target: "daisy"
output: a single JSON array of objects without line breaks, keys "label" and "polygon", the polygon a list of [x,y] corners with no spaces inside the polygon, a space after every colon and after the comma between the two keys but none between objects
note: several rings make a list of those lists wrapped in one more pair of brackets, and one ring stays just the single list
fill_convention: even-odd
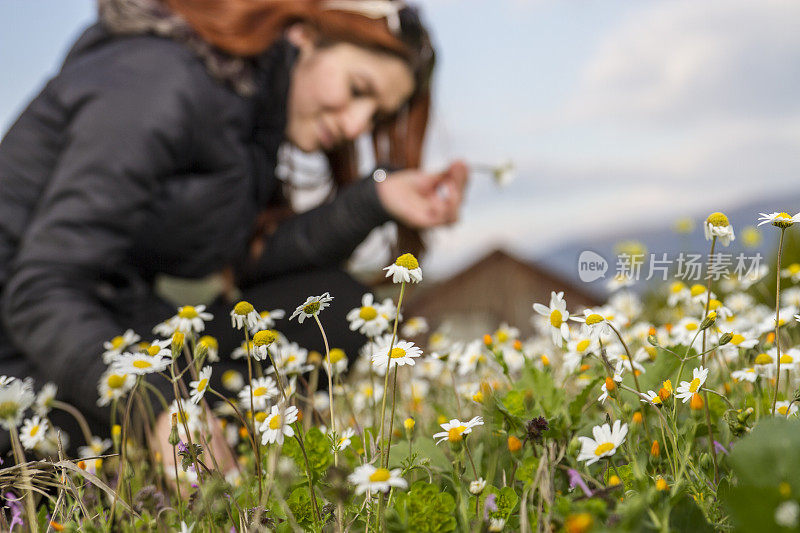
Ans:
[{"label": "daisy", "polygon": [[[271,377],[253,378],[252,385],[253,407],[256,411],[266,409],[269,400],[278,396],[279,392],[275,380]],[[240,402],[248,409],[250,408],[250,397],[251,385],[246,385],[239,393]]]},{"label": "daisy", "polygon": [[387,271],[386,277],[392,277],[393,283],[410,282],[418,283],[422,281],[422,273],[417,259],[409,252],[398,257],[393,264],[383,269]]},{"label": "daisy", "polygon": [[747,381],[751,383],[755,382],[758,376],[758,374],[754,367],[749,367],[744,369],[732,372],[731,375],[735,382]]},{"label": "daisy", "polygon": [[548,317],[550,322],[552,339],[555,345],[561,347],[563,340],[569,339],[569,330],[567,325],[567,321],[570,316],[566,309],[566,303],[563,297],[563,292],[557,293],[553,291],[551,297],[549,308],[539,303],[533,303],[533,309],[540,315]]},{"label": "daisy", "polygon": [[281,309],[276,309],[272,311],[263,311],[259,313],[259,317],[255,325],[251,329],[251,334],[255,334],[257,331],[269,329],[273,329],[276,325],[276,321],[285,318],[285,311]]},{"label": "daisy", "polygon": [[10,431],[11,427],[18,426],[24,412],[33,402],[35,397],[30,379],[23,380],[25,381],[15,380],[0,388],[0,426]]},{"label": "daisy", "polygon": [[205,322],[209,321],[213,319],[213,314],[205,312],[206,305],[191,306],[187,305],[179,308],[177,314],[172,319],[176,330],[185,334],[201,332],[205,329]]},{"label": "daisy", "polygon": [[373,294],[367,293],[362,296],[362,306],[351,310],[346,317],[350,324],[350,330],[354,331],[357,330],[362,334],[368,337],[375,337],[387,330],[389,326],[389,322],[385,316],[381,311],[380,306],[375,304]]},{"label": "daisy", "polygon": [[191,400],[194,404],[199,404],[209,386],[210,379],[212,372],[212,368],[209,366],[205,366],[199,374],[197,381],[190,381],[191,393],[190,392]]},{"label": "daisy", "polygon": [[21,443],[25,449],[33,449],[43,441],[48,427],[48,423],[47,419],[43,419],[38,415],[37,415],[30,419],[26,419],[20,430],[19,437]]},{"label": "daisy", "polygon": [[484,352],[484,343],[480,340],[475,340],[465,346],[459,343],[455,345],[449,359],[458,365],[457,373],[461,376],[472,375],[477,369],[478,364],[486,360]]},{"label": "daisy", "polygon": [[683,381],[680,384],[677,388],[675,393],[675,397],[683,400],[683,404],[687,402],[691,399],[692,395],[698,392],[707,379],[709,370],[701,366],[693,369],[693,378],[691,382]]},{"label": "daisy", "polygon": [[405,341],[399,340],[389,351],[390,345],[381,343],[377,347],[372,356],[373,364],[378,367],[388,367],[390,363],[399,366],[408,365],[413,366],[415,363],[415,358],[422,356],[422,350],[409,341]]},{"label": "daisy", "polygon": [[110,364],[115,356],[119,355],[130,346],[139,341],[140,341],[141,337],[135,333],[132,329],[128,329],[120,336],[115,337],[109,341],[104,342],[103,346],[105,350],[103,353],[103,360],[106,365]]},{"label": "daisy", "polygon": [[248,355],[248,351],[252,355],[255,349],[254,340],[249,340],[251,341],[244,342],[238,347],[231,352],[231,359],[239,359]]},{"label": "daisy", "polygon": [[792,216],[785,212],[773,212],[771,213],[759,213],[759,222],[758,226],[768,223],[780,228],[785,229],[792,226],[796,222],[800,221],[800,212]]},{"label": "daisy", "polygon": [[581,332],[583,336],[587,337],[596,343],[612,335],[611,323],[602,315],[590,309],[585,309],[583,317],[575,315],[570,316],[569,319],[583,324]]},{"label": "daisy", "polygon": [[0,375],[0,387],[3,387],[7,385],[16,379],[16,378],[4,375]]},{"label": "daisy", "polygon": [[422,317],[411,317],[404,322],[401,331],[402,336],[410,338],[429,332],[429,326],[427,320]]},{"label": "daisy", "polygon": [[58,390],[57,386],[53,383],[49,382],[42,386],[35,400],[34,411],[41,417],[45,417],[52,407]]},{"label": "daisy", "polygon": [[223,372],[221,380],[223,386],[230,391],[237,391],[244,387],[245,382],[242,374],[236,370],[230,369]]},{"label": "daisy", "polygon": [[[349,362],[345,352],[339,348],[331,348],[327,357],[323,360],[322,365],[327,373],[331,373],[331,363],[335,374],[341,374],[347,371]],[[328,357],[331,360],[329,365]]]},{"label": "daisy", "polygon": [[476,416],[469,420],[470,421],[463,422],[457,419],[452,419],[448,422],[444,423],[440,425],[444,431],[433,434],[433,439],[438,439],[436,444],[438,444],[444,441],[457,442],[462,440],[464,435],[470,434],[473,428],[484,424],[483,418],[480,416]]},{"label": "daisy", "polygon": [[[306,373],[314,368],[314,365],[308,363],[308,350],[304,349],[294,342],[278,342],[273,358],[274,365],[286,375],[290,375]],[[267,375],[276,372],[276,367],[272,366],[266,370]]]},{"label": "daisy", "polygon": [[160,354],[153,356],[148,355],[144,353],[122,353],[114,362],[111,368],[115,373],[143,375],[162,371],[170,365],[172,361],[171,357],[165,357]]},{"label": "daisy", "polygon": [[775,410],[776,414],[781,415],[786,417],[794,415],[798,413],[798,407],[795,403],[787,401],[778,401],[775,405]]},{"label": "daisy", "polygon": [[[626,369],[623,365],[623,361],[618,361],[611,379],[615,382],[620,383],[623,381],[622,375]],[[607,387],[608,382],[604,382],[602,386],[601,385],[602,394],[598,397],[598,401],[602,403],[608,398],[609,394]]]},{"label": "daisy", "polygon": [[101,407],[108,405],[111,401],[121,399],[134,386],[136,378],[133,374],[115,371],[109,368],[101,377],[98,383],[98,390],[99,398],[96,404]]},{"label": "daisy", "polygon": [[206,355],[207,362],[214,363],[219,361],[219,345],[217,340],[215,337],[208,335],[204,335],[197,341],[197,349],[205,350]]},{"label": "daisy", "polygon": [[260,361],[269,358],[269,347],[275,343],[278,338],[278,335],[276,331],[267,329],[256,332],[253,337],[253,349],[251,350],[251,354],[255,360]]},{"label": "daisy", "polygon": [[388,492],[392,486],[401,489],[406,489],[408,485],[406,481],[400,476],[401,469],[394,469],[390,471],[384,468],[376,468],[370,464],[365,464],[356,468],[353,473],[348,476],[348,480],[356,486],[356,496],[363,493],[382,492]]},{"label": "daisy", "polygon": [[725,246],[729,245],[731,241],[735,240],[735,237],[733,229],[728,220],[727,216],[720,212],[715,212],[708,216],[704,224],[704,231],[706,240],[712,240],[715,236],[719,242]]},{"label": "daisy", "polygon": [[294,431],[291,426],[298,418],[298,409],[294,406],[290,406],[284,410],[281,405],[273,405],[271,411],[260,427],[262,434],[262,445],[266,445],[269,443],[275,443],[282,445],[284,441],[284,437],[294,437]]},{"label": "daisy", "polygon": [[487,481],[483,478],[478,478],[477,480],[470,482],[469,489],[470,493],[477,496],[482,493],[485,488]]},{"label": "daisy", "polygon": [[[202,423],[201,419],[202,413],[202,408],[194,403],[188,402],[181,400],[180,409],[177,400],[173,400],[169,411],[171,416],[176,414],[178,421],[179,433],[184,436],[185,441],[184,421],[188,427],[189,431],[193,434],[200,430]],[[183,410],[183,420],[180,411]]]},{"label": "daisy", "polygon": [[642,394],[647,398],[640,398],[640,401],[647,403],[652,403],[657,407],[661,407],[662,403],[661,399],[658,393],[651,390],[648,390],[646,394]]},{"label": "daisy", "polygon": [[670,307],[674,307],[680,303],[684,303],[688,302],[691,296],[689,288],[682,281],[677,281],[670,284],[669,291],[667,298],[667,305]]},{"label": "daisy", "polygon": [[293,314],[290,316],[289,321],[298,316],[298,322],[302,323],[306,318],[310,318],[315,316],[322,310],[328,307],[333,298],[328,292],[326,292],[319,296],[310,296],[304,303],[297,307]]},{"label": "daisy", "polygon": [[338,439],[336,445],[336,450],[341,451],[351,445],[351,438],[355,435],[355,431],[351,428],[347,428]]},{"label": "daisy", "polygon": [[91,440],[87,445],[79,447],[78,450],[79,457],[83,458],[96,457],[101,455],[112,446],[112,441],[109,439],[102,439],[96,436],[92,436]]},{"label": "daisy", "polygon": [[593,433],[594,439],[587,437],[579,437],[582,447],[577,458],[578,461],[586,461],[587,466],[599,461],[601,458],[613,455],[625,440],[627,434],[628,428],[627,424],[621,424],[620,420],[616,420],[613,425],[613,428],[606,424],[593,427]]},{"label": "daisy", "polygon": [[234,307],[230,314],[232,327],[236,329],[241,329],[244,327],[251,329],[257,324],[261,317],[258,312],[257,313],[251,303],[244,301],[239,301]]},{"label": "daisy", "polygon": [[790,278],[794,283],[800,282],[800,263],[792,263],[786,268],[781,270],[781,278]]},{"label": "daisy", "polygon": [[500,187],[506,187],[512,182],[513,182],[516,176],[516,171],[514,163],[510,160],[492,168],[492,176],[495,183]]}]

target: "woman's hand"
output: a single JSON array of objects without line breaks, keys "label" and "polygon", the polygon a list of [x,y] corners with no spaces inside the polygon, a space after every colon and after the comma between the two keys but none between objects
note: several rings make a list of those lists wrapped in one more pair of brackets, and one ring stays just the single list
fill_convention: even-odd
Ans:
[{"label": "woman's hand", "polygon": [[445,171],[438,173],[428,173],[414,169],[409,169],[391,173],[386,180],[376,185],[380,201],[387,212],[397,220],[415,229],[423,229],[455,223],[458,219],[468,174],[466,165],[460,161],[455,161]]}]

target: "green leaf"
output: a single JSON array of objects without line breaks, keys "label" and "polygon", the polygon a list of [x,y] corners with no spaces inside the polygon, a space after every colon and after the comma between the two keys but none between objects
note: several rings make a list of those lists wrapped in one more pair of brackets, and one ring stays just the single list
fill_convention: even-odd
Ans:
[{"label": "green leaf", "polygon": [[393,511],[389,513],[387,524],[389,531],[395,532],[408,531],[431,532],[447,532],[454,531],[457,525],[455,514],[456,505],[453,496],[446,492],[441,492],[439,487],[423,481],[418,481],[413,484],[408,492],[397,492]]}]

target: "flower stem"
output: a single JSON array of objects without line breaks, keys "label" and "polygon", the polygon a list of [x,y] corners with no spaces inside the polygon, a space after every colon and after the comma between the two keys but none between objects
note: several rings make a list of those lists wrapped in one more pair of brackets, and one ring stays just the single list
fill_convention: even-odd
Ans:
[{"label": "flower stem", "polygon": [[775,415],[779,386],[781,357],[780,338],[780,333],[779,329],[780,325],[779,315],[780,311],[780,277],[782,249],[784,240],[785,228],[781,228],[777,259],[776,274],[776,301],[775,338],[777,354],[777,367],[775,389],[772,408],[772,415]]},{"label": "flower stem", "polygon": [[[713,444],[714,439],[712,429],[708,396],[708,392],[704,392],[704,407],[706,422],[708,430],[708,446],[712,458],[714,469],[714,476],[715,484],[718,480],[719,476],[716,450]],[[707,273],[706,301],[703,320],[707,318],[710,306],[712,277]],[[706,346],[707,332],[708,328],[703,329],[702,344],[702,365],[706,369]],[[709,271],[712,264],[717,237],[713,235],[709,257]]]},{"label": "flower stem", "polygon": [[251,355],[250,349],[249,332],[246,326],[244,329],[245,337],[246,359],[247,357],[249,385],[250,413],[250,420],[254,437],[255,447],[254,451],[256,467],[256,473],[258,480],[258,490],[259,496],[258,500],[260,503],[263,496],[263,476],[261,470],[260,442],[258,430],[256,426],[255,419],[254,401],[253,392],[253,377]]},{"label": "flower stem", "polygon": [[[331,425],[331,431],[335,439],[336,437],[336,424],[334,414],[333,386],[332,377],[334,370],[332,361],[330,357],[330,351],[328,341],[323,327],[318,317],[318,314],[313,314],[314,318],[319,328],[322,335],[326,353],[326,359],[329,365],[327,373],[328,379],[329,402]],[[338,447],[334,446],[334,466],[338,466]]]}]

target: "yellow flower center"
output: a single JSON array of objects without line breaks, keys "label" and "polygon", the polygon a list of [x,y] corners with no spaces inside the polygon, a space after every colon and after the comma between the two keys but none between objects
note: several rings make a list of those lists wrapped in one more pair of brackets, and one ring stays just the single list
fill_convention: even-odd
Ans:
[{"label": "yellow flower center", "polygon": [[205,378],[201,380],[200,380],[197,386],[197,392],[201,392],[205,390],[208,384],[208,380],[209,379]]},{"label": "yellow flower center", "polygon": [[19,404],[14,401],[8,401],[0,403],[0,419],[7,419],[16,416],[17,412],[19,408]]},{"label": "yellow flower center", "polygon": [[157,345],[151,345],[147,350],[147,354],[151,356],[156,356],[161,350],[161,348]]},{"label": "yellow flower center", "polygon": [[462,433],[467,429],[466,426],[461,425],[461,426],[451,428],[448,432],[448,440],[451,442],[457,442],[463,439]]},{"label": "yellow flower center", "polygon": [[755,364],[762,365],[764,365],[769,364],[773,362],[773,358],[769,355],[765,353],[762,353],[757,356],[755,360]]},{"label": "yellow flower center", "polygon": [[670,290],[672,294],[676,294],[680,292],[684,289],[686,288],[685,284],[681,282],[674,282],[671,286]]},{"label": "yellow flower center", "polygon": [[788,268],[789,272],[794,275],[800,273],[800,264],[796,263],[792,263]]},{"label": "yellow flower center", "polygon": [[263,330],[256,333],[253,337],[253,342],[255,346],[268,346],[272,344],[277,338],[277,333],[272,330]]},{"label": "yellow flower center", "polygon": [[207,348],[217,350],[218,348],[218,342],[213,336],[205,335],[199,339],[198,343],[203,345]]},{"label": "yellow flower center", "polygon": [[267,392],[267,387],[261,386],[253,390],[253,396],[261,396],[266,394]]},{"label": "yellow flower center", "polygon": [[329,351],[329,356],[332,363],[337,363],[342,360],[346,359],[346,354],[342,349],[338,348],[334,348]]},{"label": "yellow flower center", "polygon": [[37,424],[32,427],[29,432],[29,436],[34,437],[38,434],[40,427],[41,426]]},{"label": "yellow flower center", "polygon": [[732,337],[730,342],[735,345],[739,345],[746,340],[744,336],[740,334],[734,334]]},{"label": "yellow flower center", "polygon": [[112,347],[116,349],[118,349],[124,345],[124,338],[121,336],[115,336],[111,341]]},{"label": "yellow flower center", "polygon": [[366,321],[370,321],[375,319],[378,315],[378,314],[375,308],[371,306],[362,306],[359,312],[359,317]]},{"label": "yellow flower center", "polygon": [[707,217],[707,222],[713,226],[718,227],[724,227],[730,225],[727,216],[720,212],[715,212]]},{"label": "yellow flower center", "polygon": [[263,311],[260,313],[260,317],[263,319],[269,318],[270,316],[270,312],[268,311]]},{"label": "yellow flower center", "polygon": [[[384,482],[390,479],[391,475],[390,470],[383,468],[378,468],[368,478],[370,482]],[[405,255],[410,255],[409,253]]]},{"label": "yellow flower center", "polygon": [[672,392],[673,388],[672,387],[671,380],[667,379],[669,380],[665,380],[662,384],[662,388],[666,389],[667,391]]},{"label": "yellow flower center", "polygon": [[596,450],[594,452],[596,456],[600,456],[609,451],[613,450],[615,446],[612,442],[606,442],[597,446]]},{"label": "yellow flower center", "polygon": [[267,413],[263,412],[259,412],[254,415],[254,417],[255,421],[261,423],[268,417]]},{"label": "yellow flower center", "polygon": [[793,363],[793,357],[787,354],[783,354],[780,359],[781,364],[789,364]]},{"label": "yellow flower center", "polygon": [[689,390],[693,393],[697,391],[700,386],[701,382],[702,381],[698,378],[694,378],[690,383]]},{"label": "yellow flower center", "polygon": [[562,315],[560,311],[556,309],[551,311],[550,318],[550,322],[553,327],[559,328],[563,322]]},{"label": "yellow flower center", "polygon": [[312,315],[316,314],[319,310],[321,305],[319,301],[314,301],[307,304],[302,308],[303,312],[307,315]]},{"label": "yellow flower center", "polygon": [[367,397],[372,397],[373,393],[373,388],[370,386],[366,386],[363,391],[363,394]]},{"label": "yellow flower center", "polygon": [[275,430],[279,429],[281,427],[282,419],[281,415],[279,414],[275,414],[272,418],[268,424],[270,429]]},{"label": "yellow flower center", "polygon": [[777,227],[783,228],[787,228],[793,225],[793,221],[791,215],[785,212],[781,212],[774,218],[772,224]]},{"label": "yellow flower center", "polygon": [[414,255],[407,253],[398,257],[395,262],[395,265],[405,268],[409,270],[413,270],[419,268],[418,262]]},{"label": "yellow flower center", "polygon": [[184,306],[179,309],[178,316],[181,318],[192,319],[198,317],[198,313],[194,306]]},{"label": "yellow flower center", "polygon": [[786,416],[788,412],[788,406],[781,406],[777,408],[777,411],[782,415]]},{"label": "yellow flower center", "polygon": [[396,347],[391,350],[390,357],[393,358],[399,358],[404,357],[406,356],[406,352],[403,348]]},{"label": "yellow flower center", "polygon": [[254,311],[253,305],[246,301],[240,301],[235,305],[234,309],[234,313],[238,315],[245,316]]},{"label": "yellow flower center", "polygon": [[143,360],[136,360],[133,362],[133,366],[140,369],[144,369],[152,367],[152,365],[150,362]]},{"label": "yellow flower center", "polygon": [[116,389],[123,387],[125,380],[125,376],[116,374],[112,374],[108,376],[107,381],[109,388]]},{"label": "yellow flower center", "polygon": [[685,328],[689,331],[693,331],[697,329],[698,328],[698,324],[695,322],[690,322],[686,324]]},{"label": "yellow flower center", "polygon": [[722,304],[720,300],[713,298],[709,300],[709,308],[710,310],[714,310],[720,307]]},{"label": "yellow flower center", "polygon": [[586,339],[582,340],[577,343],[576,349],[578,352],[582,352],[586,350],[589,346],[590,344],[590,340]]},{"label": "yellow flower center", "polygon": [[691,287],[690,292],[692,296],[698,296],[704,293],[706,289],[705,289],[704,285],[696,284]]},{"label": "yellow flower center", "polygon": [[600,314],[593,313],[586,317],[586,324],[589,325],[593,325],[603,321],[604,320],[603,316],[599,315]]},{"label": "yellow flower center", "polygon": [[509,336],[506,330],[498,330],[496,333],[498,343],[504,343],[508,341],[509,340]]}]

